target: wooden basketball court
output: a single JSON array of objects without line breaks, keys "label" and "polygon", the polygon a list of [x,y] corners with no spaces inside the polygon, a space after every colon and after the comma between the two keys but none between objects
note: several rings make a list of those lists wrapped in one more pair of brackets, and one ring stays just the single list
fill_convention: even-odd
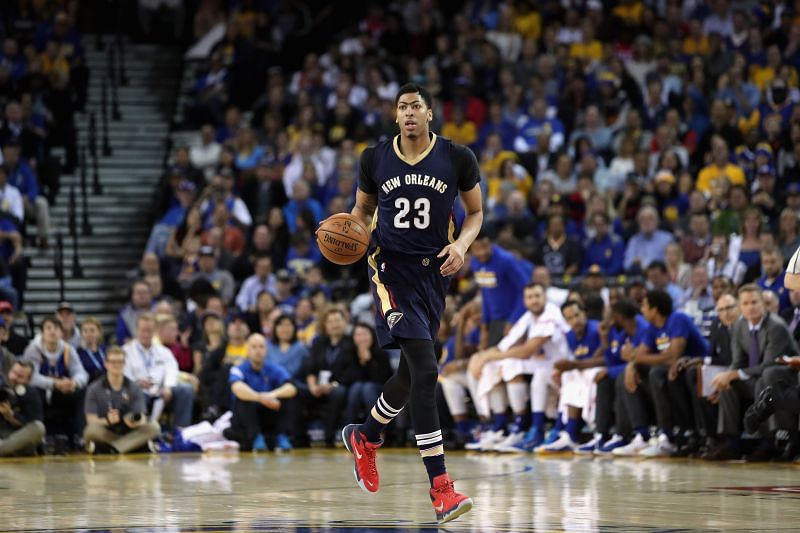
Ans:
[{"label": "wooden basketball court", "polygon": [[[384,531],[437,531],[427,491],[427,479],[416,449],[380,451],[381,492],[372,496],[362,493],[353,480],[351,458],[345,451],[303,450],[282,454],[128,456],[123,458],[77,456],[0,461],[0,530],[7,531],[260,531],[352,531],[368,529]],[[448,453],[446,462],[460,489],[474,498],[474,511],[447,525],[446,530],[459,531],[797,531],[800,520],[800,465],[711,464],[681,460],[622,460],[562,457],[544,458]]]}]

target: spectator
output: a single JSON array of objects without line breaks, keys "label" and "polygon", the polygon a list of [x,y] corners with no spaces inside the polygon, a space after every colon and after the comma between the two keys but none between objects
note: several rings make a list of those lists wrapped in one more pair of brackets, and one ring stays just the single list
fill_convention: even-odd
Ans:
[{"label": "spectator", "polygon": [[19,190],[8,182],[8,173],[5,167],[0,166],[0,194],[3,199],[2,206],[0,206],[0,221],[2,221],[2,229],[7,232],[12,231],[17,231],[24,220],[24,202]]},{"label": "spectator", "polygon": [[780,310],[782,311],[790,307],[788,290],[784,286],[783,253],[777,248],[768,248],[762,250],[761,257],[762,276],[757,281],[759,287],[764,290],[768,290],[772,292],[777,296]]},{"label": "spectator", "polygon": [[218,292],[222,300],[226,305],[233,300],[235,283],[232,276],[228,271],[217,268],[217,258],[214,249],[210,246],[202,246],[198,253],[198,271],[189,277],[183,284],[185,289],[189,289],[193,284],[200,280],[208,282],[214,290]]},{"label": "spectator", "polygon": [[348,391],[345,420],[349,423],[354,423],[370,409],[374,404],[381,392],[383,385],[392,375],[388,354],[379,347],[376,334],[372,328],[365,324],[358,324],[354,327],[352,337],[355,348],[360,374],[350,386]]},{"label": "spectator", "polygon": [[156,314],[156,328],[158,343],[167,348],[171,352],[178,364],[179,371],[188,375],[193,375],[193,366],[194,362],[191,350],[188,345],[188,338],[190,331],[186,328],[182,331],[179,330],[178,321],[172,314]]},{"label": "spectator", "polygon": [[210,180],[221,155],[221,145],[214,140],[215,132],[214,128],[212,124],[204,124],[200,129],[200,135],[197,143],[191,146],[189,152],[191,164],[195,167],[202,171],[206,180]]},{"label": "spectator", "polygon": [[625,251],[624,268],[626,272],[643,271],[655,260],[664,261],[664,251],[667,245],[673,241],[673,236],[665,231],[658,229],[659,217],[656,209],[650,206],[643,206],[637,216],[639,231],[629,241]]},{"label": "spectator", "polygon": [[60,303],[56,311],[56,316],[59,320],[64,333],[63,338],[67,342],[72,346],[72,348],[77,350],[81,343],[81,333],[76,321],[76,314],[74,309],[69,302],[64,301]]},{"label": "spectator", "polygon": [[[191,207],[195,197],[196,185],[189,180],[183,179],[177,185],[175,192],[177,203],[170,208],[153,228],[146,246],[146,251],[155,253],[160,257],[168,254],[167,249],[171,237],[187,218],[187,212]],[[173,246],[180,245],[183,239],[173,243]]]},{"label": "spectator", "polygon": [[649,265],[646,270],[647,285],[650,290],[654,289],[665,292],[670,295],[674,307],[678,307],[684,299],[684,291],[670,280],[667,268],[663,261],[652,261]]},{"label": "spectator", "polygon": [[600,211],[591,214],[591,225],[595,235],[584,243],[584,248],[582,273],[587,273],[591,267],[595,267],[604,275],[613,276],[621,273],[624,254],[624,242],[611,232],[611,220],[607,213]]},{"label": "spectator", "polygon": [[40,246],[46,248],[48,243],[48,237],[50,225],[49,205],[46,198],[40,194],[39,186],[35,172],[20,156],[21,149],[18,144],[12,142],[3,146],[3,162],[5,166],[9,184],[17,188],[21,194],[24,206],[24,211],[28,218],[36,221]]},{"label": "spectator", "polygon": [[35,371],[33,363],[29,362],[14,362],[6,374],[0,377],[0,387],[4,392],[7,399],[0,403],[0,457],[6,457],[12,455],[32,455],[36,453],[36,448],[42,441],[45,435],[45,427],[43,423],[43,413],[40,395],[28,385]]},{"label": "spectator", "polygon": [[139,316],[150,311],[153,302],[152,291],[148,283],[142,280],[138,280],[133,283],[131,287],[131,292],[130,303],[126,305],[120,310],[116,326],[115,335],[118,342],[125,344],[135,335]]},{"label": "spectator", "polygon": [[683,237],[681,245],[684,260],[689,264],[694,264],[706,255],[706,251],[711,243],[712,236],[710,230],[710,221],[706,213],[702,212],[691,212],[689,220],[689,234]]},{"label": "spectator", "polygon": [[744,279],[747,270],[745,265],[737,259],[731,257],[729,250],[729,240],[727,235],[715,235],[708,250],[707,261],[709,277],[714,278],[718,276],[723,276],[731,280],[735,286],[740,285]]},{"label": "spectator", "polygon": [[206,329],[207,341],[206,353],[203,358],[203,371],[200,378],[206,389],[208,395],[209,411],[215,417],[221,415],[229,405],[228,377],[230,369],[244,361],[247,351],[247,338],[251,334],[247,321],[246,313],[239,312],[231,316],[226,328],[227,338],[223,343],[216,340],[217,335],[214,330],[217,326],[218,317],[214,317],[209,324],[209,316],[205,316],[204,325]]},{"label": "spectator", "polygon": [[0,345],[8,350],[17,357],[23,356],[22,355],[29,343],[29,339],[17,333],[13,327],[15,317],[13,305],[7,301],[0,301],[0,316],[6,324],[8,331],[7,339],[3,340]]},{"label": "spectator", "polygon": [[272,447],[284,450],[292,449],[286,435],[290,422],[290,401],[297,393],[297,388],[291,382],[289,374],[281,367],[265,361],[267,351],[265,338],[259,334],[252,334],[247,341],[247,359],[230,370],[230,390],[234,397],[233,404],[233,416],[230,427],[224,431],[225,438],[239,442],[240,450],[247,451],[258,447],[258,437],[268,441]]},{"label": "spectator", "polygon": [[256,305],[259,295],[265,291],[275,294],[275,277],[272,273],[272,259],[268,256],[263,256],[255,259],[255,273],[244,281],[236,299],[236,304],[242,311],[253,312],[256,310]]},{"label": "spectator", "polygon": [[692,267],[683,260],[682,249],[678,243],[674,242],[667,245],[665,252],[665,264],[667,269],[670,282],[674,284],[683,290],[688,289],[690,284]]},{"label": "spectator", "polygon": [[103,342],[103,329],[101,323],[95,317],[89,317],[82,322],[80,328],[80,344],[77,351],[84,369],[89,377],[89,382],[93,382],[105,372],[106,348]]},{"label": "spectator", "polygon": [[179,428],[191,425],[194,394],[191,386],[179,383],[179,368],[174,356],[166,347],[153,343],[153,338],[155,327],[155,319],[151,313],[144,313],[137,317],[136,339],[127,342],[123,348],[125,355],[124,376],[139,385],[144,392],[148,408],[149,419],[157,423],[168,404],[173,410],[173,425]]},{"label": "spectator", "polygon": [[566,234],[564,217],[560,215],[551,215],[548,219],[547,230],[544,241],[538,251],[536,263],[544,264],[554,276],[571,276],[579,273],[583,253],[580,245],[576,239]]},{"label": "spectator", "polygon": [[275,321],[272,330],[272,340],[268,343],[267,359],[273,364],[283,368],[293,380],[302,379],[301,371],[308,355],[308,349],[297,338],[297,328],[294,321],[290,315],[280,315]]},{"label": "spectator", "polygon": [[[355,346],[351,338],[346,333],[346,321],[344,313],[339,308],[329,308],[321,317],[322,333],[312,344],[309,356],[302,368],[301,374],[305,380],[306,387],[301,388],[299,400],[307,410],[321,408],[325,414],[324,440],[327,447],[332,447],[341,414],[346,403],[348,389],[360,373]],[[303,418],[299,418],[295,436],[303,433]]]},{"label": "spectator", "polygon": [[731,185],[746,185],[745,177],[741,168],[731,163],[728,145],[725,140],[720,136],[712,137],[711,146],[711,164],[703,168],[698,175],[696,186],[698,190],[706,194],[710,194],[714,188],[718,186],[719,180],[726,180]]},{"label": "spectator", "polygon": [[[73,348],[62,340],[62,326],[56,317],[45,317],[41,323],[41,337],[33,340],[25,350],[22,360],[32,363],[36,371],[31,378],[30,385],[44,391],[45,402],[44,407],[44,421],[50,436],[58,435],[67,439],[65,446],[73,446],[82,432],[83,420],[82,412],[85,387],[88,381],[88,377],[81,364],[80,359]],[[57,450],[61,452],[59,443]]]},{"label": "spectator", "polygon": [[123,454],[140,449],[149,441],[160,435],[161,428],[156,422],[148,420],[144,393],[139,385],[124,375],[126,355],[124,349],[114,346],[109,349],[104,363],[105,372],[104,377],[92,383],[86,391],[85,412],[87,425],[84,431],[84,437],[87,453],[92,454],[98,451],[106,451]]}]

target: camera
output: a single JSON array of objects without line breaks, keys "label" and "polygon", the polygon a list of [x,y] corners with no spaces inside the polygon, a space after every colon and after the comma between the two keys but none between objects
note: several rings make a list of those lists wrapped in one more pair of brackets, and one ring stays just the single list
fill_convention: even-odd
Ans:
[{"label": "camera", "polygon": [[132,413],[130,416],[130,421],[133,423],[140,423],[143,421],[144,415],[141,413]]}]

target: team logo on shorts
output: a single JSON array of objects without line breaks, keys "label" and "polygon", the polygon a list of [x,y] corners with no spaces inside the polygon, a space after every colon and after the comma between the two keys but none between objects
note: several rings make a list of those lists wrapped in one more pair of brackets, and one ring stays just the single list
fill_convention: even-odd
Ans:
[{"label": "team logo on shorts", "polygon": [[430,262],[430,259],[426,257],[422,259],[422,265],[426,267],[429,266]]},{"label": "team logo on shorts", "polygon": [[390,313],[386,318],[387,324],[390,330],[403,318],[403,313],[394,311]]}]

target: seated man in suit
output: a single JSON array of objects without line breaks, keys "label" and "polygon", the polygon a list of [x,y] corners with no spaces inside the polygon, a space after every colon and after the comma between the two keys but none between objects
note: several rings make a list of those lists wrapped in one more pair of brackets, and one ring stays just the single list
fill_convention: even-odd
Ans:
[{"label": "seated man in suit", "polygon": [[[725,440],[703,457],[709,460],[732,460],[741,458],[740,435],[742,431],[743,414],[747,406],[752,403],[761,386],[757,384],[767,368],[775,364],[777,358],[789,354],[796,354],[798,349],[784,321],[764,309],[762,291],[756,284],[746,284],[739,289],[738,294],[742,317],[735,322],[731,331],[731,346],[732,360],[731,369],[716,376],[711,384],[719,392],[715,399],[719,402],[719,415],[718,432]],[[771,458],[774,453],[771,440],[764,438],[758,450],[749,456],[747,460],[762,460]]]}]

